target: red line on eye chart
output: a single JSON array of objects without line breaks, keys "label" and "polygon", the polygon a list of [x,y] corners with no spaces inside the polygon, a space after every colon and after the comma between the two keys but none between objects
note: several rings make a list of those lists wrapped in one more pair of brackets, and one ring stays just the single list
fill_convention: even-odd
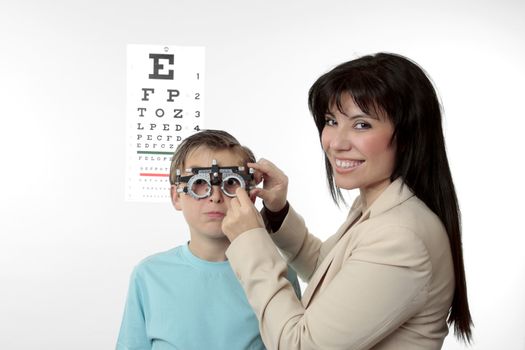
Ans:
[{"label": "red line on eye chart", "polygon": [[153,173],[141,173],[138,175],[142,176],[149,177],[169,177],[169,174]]}]

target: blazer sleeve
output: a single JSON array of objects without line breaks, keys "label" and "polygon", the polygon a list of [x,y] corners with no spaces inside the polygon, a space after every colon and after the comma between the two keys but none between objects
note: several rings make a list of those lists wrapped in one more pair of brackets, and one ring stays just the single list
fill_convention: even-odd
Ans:
[{"label": "blazer sleeve", "polygon": [[431,268],[429,255],[422,241],[413,233],[398,227],[391,227],[367,233],[336,275],[306,308],[296,297],[291,286],[286,279],[286,264],[264,229],[255,229],[246,232],[234,240],[227,251],[227,255],[259,320],[261,335],[268,349],[304,350],[309,349],[367,349],[381,340],[421,309],[428,297],[428,285],[431,278]]},{"label": "blazer sleeve", "polygon": [[270,236],[275,244],[279,249],[288,262],[298,274],[302,280],[308,282],[315,269],[318,264],[321,254],[322,242],[316,237],[309,232],[302,217],[297,214],[294,209],[290,206],[287,214],[279,230],[271,234]]}]

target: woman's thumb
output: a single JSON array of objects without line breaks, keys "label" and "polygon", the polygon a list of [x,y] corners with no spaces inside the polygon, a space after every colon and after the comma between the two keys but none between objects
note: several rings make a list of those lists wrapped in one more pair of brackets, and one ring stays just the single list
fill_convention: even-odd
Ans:
[{"label": "woman's thumb", "polygon": [[264,201],[266,201],[270,199],[270,191],[266,190],[262,188],[257,188],[255,193],[254,194],[258,197],[262,199]]}]

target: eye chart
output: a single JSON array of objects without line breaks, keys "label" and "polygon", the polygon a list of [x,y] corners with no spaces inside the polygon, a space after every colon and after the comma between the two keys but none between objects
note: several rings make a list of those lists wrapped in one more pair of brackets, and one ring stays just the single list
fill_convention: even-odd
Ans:
[{"label": "eye chart", "polygon": [[141,45],[127,45],[127,124],[126,201],[159,202],[166,202],[170,200],[170,190],[169,173],[172,156],[179,143],[187,137],[203,128],[204,90],[204,47],[196,47]]}]

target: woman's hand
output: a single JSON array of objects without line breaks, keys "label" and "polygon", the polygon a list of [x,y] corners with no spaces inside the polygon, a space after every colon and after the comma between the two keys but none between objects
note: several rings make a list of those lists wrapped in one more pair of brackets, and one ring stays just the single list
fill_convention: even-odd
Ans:
[{"label": "woman's hand", "polygon": [[227,213],[222,222],[222,230],[231,242],[242,233],[255,228],[264,228],[264,222],[259,212],[254,205],[252,201],[244,189],[238,188],[236,191],[236,197],[231,199]]},{"label": "woman's hand", "polygon": [[288,177],[277,167],[271,162],[265,159],[261,159],[256,163],[248,163],[247,166],[256,170],[255,174],[255,178],[257,185],[263,180],[263,188],[256,188],[250,191],[250,196],[256,196],[262,199],[266,208],[273,212],[277,212],[285,207],[287,199]]}]

